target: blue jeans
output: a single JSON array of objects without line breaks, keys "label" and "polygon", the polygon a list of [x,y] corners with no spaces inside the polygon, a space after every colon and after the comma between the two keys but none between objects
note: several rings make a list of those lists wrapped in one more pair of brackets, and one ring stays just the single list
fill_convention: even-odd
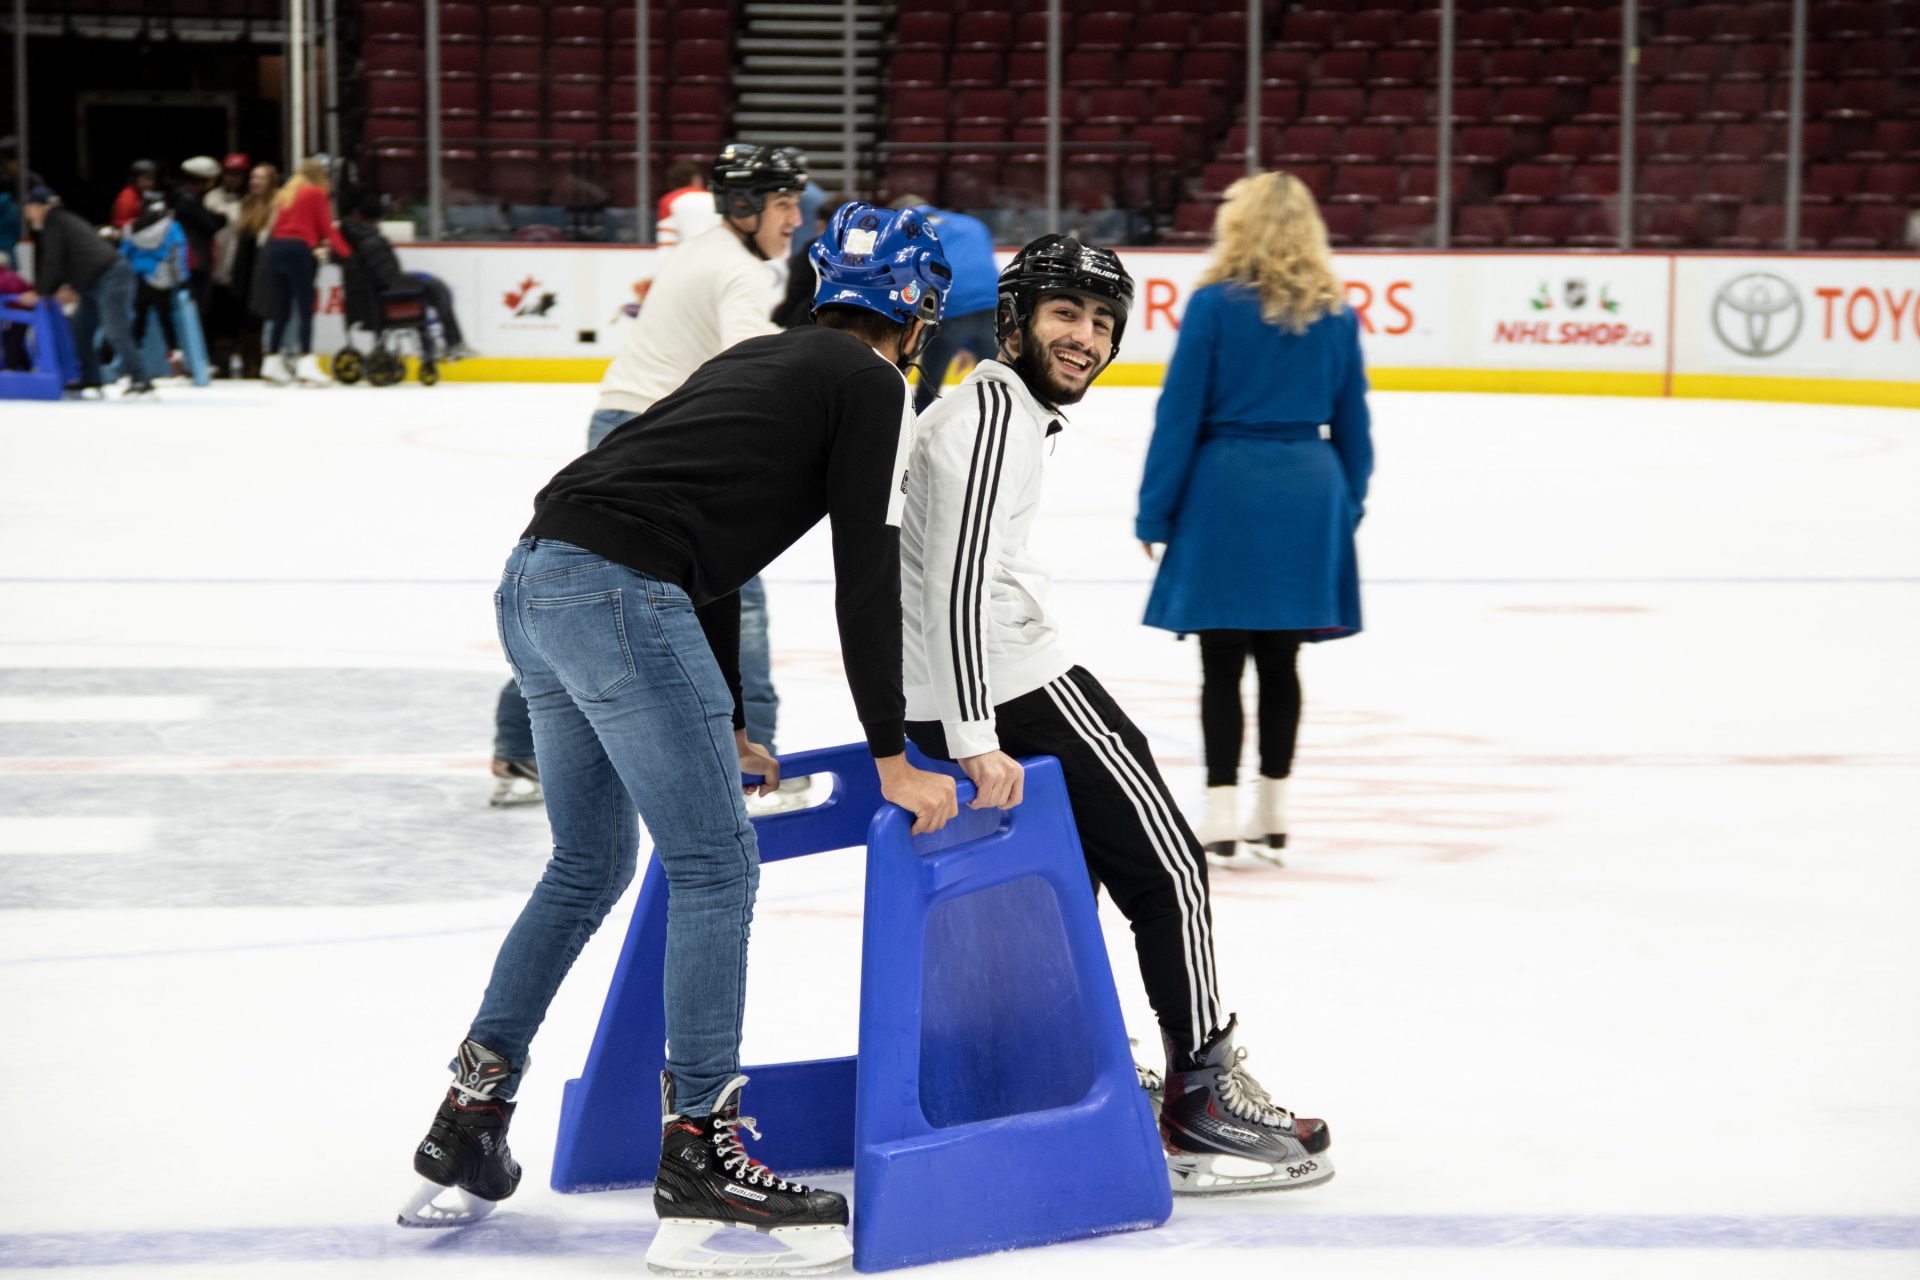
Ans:
[{"label": "blue jeans", "polygon": [[[750,740],[774,753],[779,699],[771,678],[765,595],[762,581],[757,575],[741,588],[740,662],[744,713]],[[514,681],[509,681],[502,689],[496,709],[496,730],[493,755],[501,760],[526,761],[535,757],[526,703]],[[591,416],[587,448],[595,448],[615,429],[636,416],[623,410],[598,410]]]},{"label": "blue jeans", "polygon": [[102,374],[95,339],[98,332],[103,329],[116,354],[121,369],[136,387],[149,381],[138,347],[131,334],[132,309],[138,281],[131,267],[123,261],[108,268],[80,297],[80,302],[71,319],[71,327],[81,369],[81,385],[90,387],[101,386]]},{"label": "blue jeans", "polygon": [[738,1071],[749,931],[759,875],[756,837],[745,810],[731,717],[731,696],[684,590],[563,542],[526,538],[511,552],[495,602],[502,643],[529,705],[554,849],[545,872],[502,946],[469,1036],[516,1064],[503,1096],[516,1090],[531,1041],[571,963],[633,878],[638,846],[636,815],[646,824],[671,888],[664,984],[667,1056],[681,1113],[705,1115],[724,1083]]}]

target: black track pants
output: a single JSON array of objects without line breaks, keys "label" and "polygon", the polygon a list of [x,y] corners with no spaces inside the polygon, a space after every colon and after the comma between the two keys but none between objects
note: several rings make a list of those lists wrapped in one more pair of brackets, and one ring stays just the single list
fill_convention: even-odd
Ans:
[{"label": "black track pants", "polygon": [[[996,730],[1003,752],[1019,757],[1042,754],[1059,757],[1084,854],[1096,883],[1104,887],[1132,927],[1144,986],[1163,1031],[1179,1051],[1190,1052],[1225,1022],[1217,992],[1206,863],[1199,846],[1154,763],[1146,739],[1089,672],[1078,666],[1048,686],[996,706]],[[908,722],[907,734],[924,752],[938,759],[950,759],[939,722]]]}]

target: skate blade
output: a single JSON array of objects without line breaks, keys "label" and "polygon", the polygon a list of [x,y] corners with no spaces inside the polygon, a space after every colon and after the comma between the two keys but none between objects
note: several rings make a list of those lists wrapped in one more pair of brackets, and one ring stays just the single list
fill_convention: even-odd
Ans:
[{"label": "skate blade", "polygon": [[[645,1259],[648,1270],[658,1275],[689,1277],[722,1276],[803,1276],[837,1271],[851,1260],[853,1249],[843,1226],[836,1224],[766,1228],[720,1220],[662,1219]],[[710,1241],[728,1228],[749,1232],[783,1245],[785,1249],[750,1252],[733,1252],[709,1247]]]},{"label": "skate blade", "polygon": [[[484,1199],[458,1188],[448,1187],[423,1179],[404,1203],[396,1218],[398,1225],[411,1228],[433,1228],[463,1226],[478,1221],[492,1212],[497,1202]],[[443,1195],[449,1195],[451,1203],[434,1203]]]},{"label": "skate blade", "polygon": [[1334,1175],[1334,1167],[1326,1153],[1306,1157],[1296,1162],[1276,1165],[1235,1156],[1176,1154],[1169,1152],[1167,1161],[1172,1192],[1184,1195],[1213,1195],[1248,1194],[1299,1189],[1328,1182]]},{"label": "skate blade", "polygon": [[1261,844],[1248,844],[1248,849],[1254,864],[1284,869],[1286,865],[1283,859],[1279,848]]},{"label": "skate blade", "polygon": [[497,785],[488,800],[491,807],[514,807],[544,803],[544,794],[540,784],[524,779],[503,780],[506,785]]}]

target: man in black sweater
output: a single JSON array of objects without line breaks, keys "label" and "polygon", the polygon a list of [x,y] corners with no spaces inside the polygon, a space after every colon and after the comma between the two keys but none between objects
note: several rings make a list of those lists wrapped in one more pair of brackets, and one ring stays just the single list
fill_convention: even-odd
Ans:
[{"label": "man in black sweater", "polygon": [[[820,276],[815,325],[741,342],[703,365],[681,386],[558,473],[536,498],[534,518],[510,556],[495,602],[503,646],[529,705],[554,845],[549,867],[500,951],[482,1006],[456,1056],[456,1079],[414,1161],[426,1183],[401,1218],[421,1225],[470,1220],[512,1191],[518,1176],[503,1136],[530,1041],[571,962],[631,879],[637,856],[636,815],[644,821],[671,885],[665,997],[672,1179],[664,1159],[656,1205],[663,1217],[828,1231],[847,1220],[844,1199],[769,1177],[745,1205],[719,1198],[740,1153],[738,1055],[749,929],[758,876],[757,842],[743,802],[742,773],[763,779],[746,789],[768,795],[779,783],[779,764],[746,736],[738,675],[739,588],[825,516],[832,522],[837,614],[847,679],[887,799],[916,814],[915,832],[937,831],[957,813],[952,779],[911,767],[905,755],[899,533],[911,420],[904,369],[936,326],[950,275],[936,239],[919,215],[848,205],[813,254]],[[446,1186],[478,1198],[451,1212],[429,1202]]]},{"label": "man in black sweater", "polygon": [[126,260],[89,223],[60,204],[57,195],[43,186],[29,190],[23,211],[34,238],[35,292],[22,300],[29,305],[43,295],[54,297],[64,305],[77,305],[70,322],[82,372],[79,387],[82,394],[102,388],[102,372],[95,346],[96,333],[103,328],[129,380],[127,398],[147,398],[155,392],[131,332],[131,312],[138,279]]}]

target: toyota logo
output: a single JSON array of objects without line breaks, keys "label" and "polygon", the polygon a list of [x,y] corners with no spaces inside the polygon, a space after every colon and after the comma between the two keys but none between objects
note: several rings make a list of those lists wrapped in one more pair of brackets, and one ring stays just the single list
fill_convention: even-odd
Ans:
[{"label": "toyota logo", "polygon": [[1788,280],[1770,273],[1748,273],[1726,282],[1715,296],[1711,310],[1711,323],[1716,336],[1730,350],[1746,357],[1769,358],[1789,349],[1797,337],[1804,320],[1804,307],[1798,292]]}]

